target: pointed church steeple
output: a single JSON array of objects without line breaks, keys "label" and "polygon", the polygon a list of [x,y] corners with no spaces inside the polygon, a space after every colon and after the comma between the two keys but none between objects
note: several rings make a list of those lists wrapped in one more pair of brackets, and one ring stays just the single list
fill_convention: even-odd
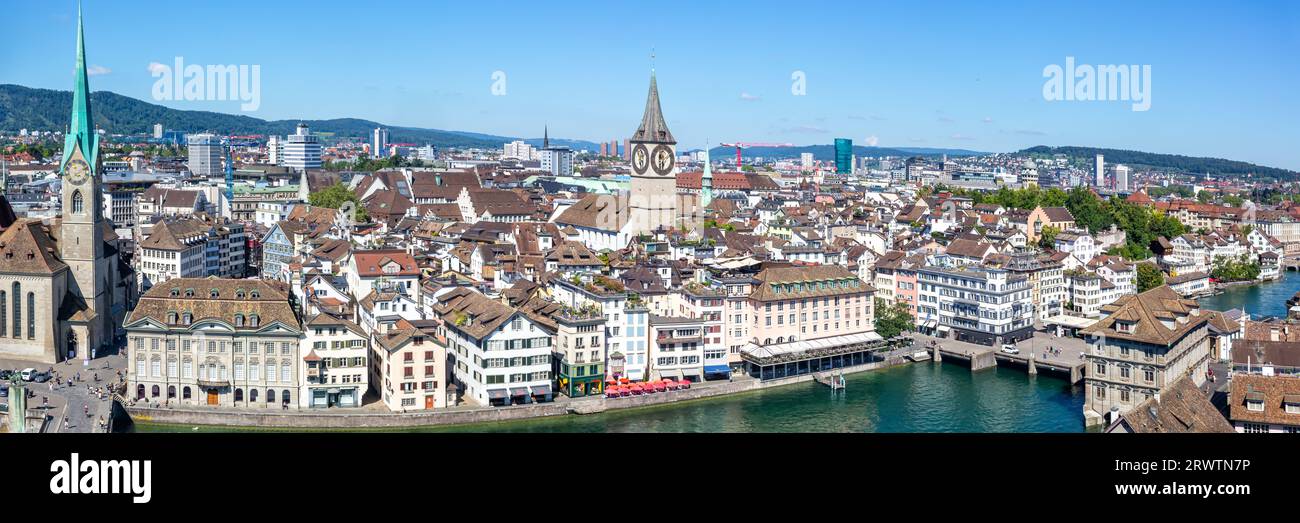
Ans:
[{"label": "pointed church steeple", "polygon": [[84,30],[80,3],[78,5],[77,32],[77,53],[70,125],[65,136],[65,145],[60,168],[61,172],[73,155],[74,150],[79,149],[92,170],[98,172],[98,136],[94,129],[89,96],[88,75],[85,55]]},{"label": "pointed church steeple", "polygon": [[549,149],[549,140],[548,125],[544,125],[544,134],[543,149]]},{"label": "pointed church steeple", "polygon": [[639,128],[633,136],[631,141],[674,144],[677,143],[669,130],[662,113],[657,86],[656,74],[652,71],[648,96],[642,121]]}]

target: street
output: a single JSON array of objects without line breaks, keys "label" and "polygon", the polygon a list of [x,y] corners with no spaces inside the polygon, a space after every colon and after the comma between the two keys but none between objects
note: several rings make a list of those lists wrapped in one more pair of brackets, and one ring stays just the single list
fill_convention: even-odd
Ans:
[{"label": "street", "polygon": [[[18,370],[33,368],[43,372],[52,370],[59,383],[52,379],[44,383],[29,382],[26,387],[30,392],[27,404],[30,409],[43,410],[49,418],[46,432],[56,433],[67,432],[105,432],[104,428],[100,426],[101,419],[106,425],[111,414],[111,395],[106,393],[97,396],[91,389],[96,388],[106,390],[111,383],[118,381],[118,370],[125,374],[126,360],[120,348],[101,350],[104,355],[92,360],[88,366],[79,358],[52,365],[43,363],[11,359],[0,359],[0,368],[7,370]],[[10,398],[0,398],[0,403],[8,403]],[[10,384],[4,381],[3,386],[7,388]],[[67,384],[71,377],[73,385]],[[97,373],[99,381],[94,380]]]}]

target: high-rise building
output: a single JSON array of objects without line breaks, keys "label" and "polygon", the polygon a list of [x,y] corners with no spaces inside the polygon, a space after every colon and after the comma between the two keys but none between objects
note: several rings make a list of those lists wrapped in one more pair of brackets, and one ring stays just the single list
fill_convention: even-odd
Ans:
[{"label": "high-rise building", "polygon": [[296,133],[288,136],[283,146],[283,154],[280,165],[300,170],[321,168],[322,164],[321,158],[322,146],[317,136],[311,135],[308,126],[304,123],[299,123],[296,129]]},{"label": "high-rise building", "polygon": [[609,156],[614,157],[619,157],[618,141],[615,139],[609,141]]},{"label": "high-rise building", "polygon": [[382,128],[377,128],[372,131],[371,146],[371,157],[377,159],[388,156],[389,134],[389,130]]},{"label": "high-rise building", "polygon": [[537,159],[537,155],[533,146],[521,140],[516,141],[505,144],[503,148],[503,157],[508,158],[514,158],[525,161],[530,160]]},{"label": "high-rise building", "polygon": [[211,179],[218,179],[222,174],[222,158],[224,154],[224,149],[218,136],[210,133],[187,135],[187,143],[189,158],[188,166],[193,176]]},{"label": "high-rise building", "polygon": [[1115,175],[1115,190],[1122,192],[1127,192],[1129,189],[1129,169],[1126,165],[1118,164],[1114,167]]},{"label": "high-rise building", "polygon": [[282,146],[284,142],[277,136],[272,136],[268,137],[267,146],[268,163],[272,165],[280,165],[280,162],[283,156]]},{"label": "high-rise building", "polygon": [[631,157],[631,139],[625,139],[623,143],[622,156],[623,160],[629,160]]},{"label": "high-rise building", "polygon": [[609,156],[609,144],[602,142],[600,145],[599,156],[604,157]]},{"label": "high-rise building", "polygon": [[801,154],[801,169],[804,171],[811,171],[813,168],[813,163],[814,161],[812,152],[805,152]]},{"label": "high-rise building", "polygon": [[162,123],[156,123],[153,127],[153,139],[162,139],[164,130]]},{"label": "high-rise building", "polygon": [[1095,185],[1102,188],[1105,184],[1105,168],[1104,155],[1098,153],[1095,158]]},{"label": "high-rise building", "polygon": [[835,157],[837,174],[848,174],[852,172],[852,161],[853,157],[852,146],[852,139],[838,138],[835,141]]}]

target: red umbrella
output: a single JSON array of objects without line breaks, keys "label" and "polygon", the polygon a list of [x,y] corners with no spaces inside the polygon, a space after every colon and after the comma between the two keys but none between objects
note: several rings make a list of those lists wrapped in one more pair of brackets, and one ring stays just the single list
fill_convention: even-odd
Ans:
[{"label": "red umbrella", "polygon": [[624,377],[623,377],[619,379],[620,383],[624,384],[624,385],[628,384],[630,380],[628,378]]},{"label": "red umbrella", "polygon": [[663,391],[667,389],[667,385],[665,381],[658,381],[653,384],[654,390],[659,391]]},{"label": "red umbrella", "polygon": [[691,382],[689,379],[684,379],[679,382],[686,388],[690,388]]}]

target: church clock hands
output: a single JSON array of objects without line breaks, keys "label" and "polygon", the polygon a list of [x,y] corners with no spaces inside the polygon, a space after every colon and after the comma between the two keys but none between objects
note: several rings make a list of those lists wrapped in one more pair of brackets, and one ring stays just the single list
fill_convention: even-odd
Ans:
[{"label": "church clock hands", "polygon": [[88,179],[89,168],[85,161],[79,160],[73,160],[67,164],[66,175],[68,182],[74,185],[81,185]]},{"label": "church clock hands", "polygon": [[635,148],[632,156],[634,173],[643,174],[648,171],[649,154],[644,144],[638,144]]},{"label": "church clock hands", "polygon": [[673,168],[675,160],[672,152],[669,147],[661,145],[655,149],[654,156],[654,169],[656,173],[662,176],[670,175]]}]

